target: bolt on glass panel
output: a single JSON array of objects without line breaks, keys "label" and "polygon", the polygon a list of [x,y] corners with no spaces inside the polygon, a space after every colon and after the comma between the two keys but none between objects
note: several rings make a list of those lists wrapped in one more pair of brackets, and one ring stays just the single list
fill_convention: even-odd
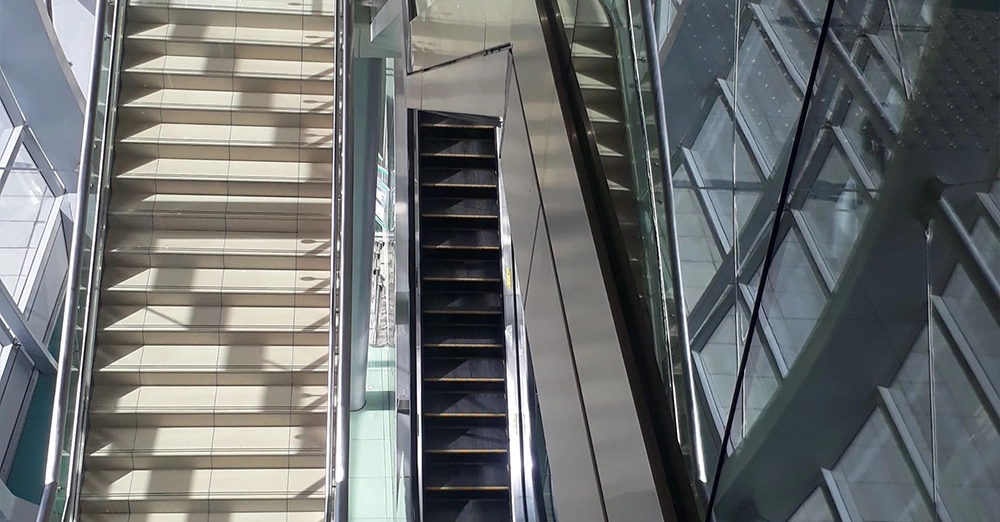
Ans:
[{"label": "bolt on glass panel", "polygon": [[837,147],[831,147],[818,176],[802,206],[802,212],[809,230],[819,248],[824,261],[837,280],[841,275],[869,211],[870,204],[855,177],[851,174],[852,170]]}]

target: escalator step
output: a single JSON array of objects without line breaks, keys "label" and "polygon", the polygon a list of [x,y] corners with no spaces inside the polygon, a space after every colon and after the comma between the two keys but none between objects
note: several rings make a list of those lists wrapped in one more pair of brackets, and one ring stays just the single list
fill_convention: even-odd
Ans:
[{"label": "escalator step", "polygon": [[494,230],[474,229],[458,229],[438,230],[430,229],[422,232],[422,246],[425,250],[446,249],[487,249],[499,251],[500,246],[498,232]]},{"label": "escalator step", "polygon": [[500,213],[496,199],[448,198],[427,198],[421,205],[421,217],[425,218],[476,219],[487,219],[493,221],[497,219]]},{"label": "escalator step", "polygon": [[475,158],[494,158],[497,153],[493,139],[477,139],[463,136],[447,137],[433,137],[429,136],[422,138],[421,157],[437,157],[441,156]]},{"label": "escalator step", "polygon": [[481,419],[494,419],[501,420],[506,417],[506,398],[504,392],[450,392],[427,390],[423,399],[424,414],[429,418],[433,418],[459,421],[464,418]]},{"label": "escalator step", "polygon": [[426,452],[434,454],[485,452],[502,453],[507,453],[507,432],[505,427],[483,427],[433,427],[426,430],[424,436],[424,445]]},{"label": "escalator step", "polygon": [[497,174],[494,170],[476,169],[426,169],[421,178],[421,187],[445,188],[454,187],[481,187],[495,190],[497,186]]},{"label": "escalator step", "polygon": [[491,358],[482,357],[474,358],[434,356],[424,353],[423,374],[424,380],[440,383],[503,383],[505,376],[505,366],[503,357]]},{"label": "escalator step", "polygon": [[495,125],[480,123],[474,123],[466,120],[450,117],[445,115],[428,112],[424,112],[420,114],[419,121],[421,128],[427,127],[431,128],[435,127],[442,128],[458,128],[470,130],[484,130],[495,131]]},{"label": "escalator step", "polygon": [[509,522],[511,518],[510,508],[508,500],[472,499],[463,501],[457,500],[428,500],[425,505],[424,522]]},{"label": "escalator step", "polygon": [[504,345],[503,331],[493,328],[471,327],[440,325],[430,325],[422,329],[422,343],[425,348],[446,349],[503,349]]},{"label": "escalator step", "polygon": [[509,489],[509,478],[507,468],[507,458],[505,454],[500,454],[493,457],[490,462],[466,463],[436,462],[424,464],[426,471],[424,485],[425,490],[446,493],[461,493],[465,495],[477,495],[490,496],[497,493],[506,494]]},{"label": "escalator step", "polygon": [[502,315],[502,296],[498,293],[485,293],[477,292],[473,293],[461,292],[424,292],[421,310],[423,314],[457,316],[476,316],[480,315],[497,316]]},{"label": "escalator step", "polygon": [[499,265],[495,260],[484,261],[476,260],[429,260],[425,259],[422,268],[422,280],[441,281],[490,282],[501,283],[501,273]]}]

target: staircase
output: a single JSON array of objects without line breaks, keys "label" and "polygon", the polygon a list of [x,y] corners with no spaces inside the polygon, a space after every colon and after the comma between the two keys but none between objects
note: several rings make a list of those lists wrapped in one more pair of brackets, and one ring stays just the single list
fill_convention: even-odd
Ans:
[{"label": "staircase", "polygon": [[82,520],[109,522],[250,522],[319,522],[323,517],[325,490],[325,436],[330,305],[334,4],[328,0],[298,3],[270,0],[131,0],[126,11],[126,39],[104,267],[81,504]]},{"label": "staircase", "polygon": [[[595,134],[599,154],[634,274],[641,274],[642,244],[636,188],[629,147],[627,127],[615,40],[615,32],[600,0],[584,0],[567,22],[573,64],[590,121]],[[645,293],[641,284],[639,291]]]}]

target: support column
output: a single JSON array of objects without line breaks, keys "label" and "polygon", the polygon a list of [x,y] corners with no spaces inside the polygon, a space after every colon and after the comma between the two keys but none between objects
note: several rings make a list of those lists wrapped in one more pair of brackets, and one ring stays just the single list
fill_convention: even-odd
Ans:
[{"label": "support column", "polygon": [[382,59],[370,58],[355,58],[353,80],[353,109],[355,113],[353,129],[356,147],[354,157],[354,188],[353,253],[354,259],[352,274],[353,285],[351,299],[352,314],[350,323],[351,355],[351,379],[350,402],[352,412],[362,409],[366,402],[366,379],[369,343],[369,329],[371,309],[371,286],[374,239],[374,218],[377,183],[377,156],[381,141],[385,81],[383,76],[385,65]]}]

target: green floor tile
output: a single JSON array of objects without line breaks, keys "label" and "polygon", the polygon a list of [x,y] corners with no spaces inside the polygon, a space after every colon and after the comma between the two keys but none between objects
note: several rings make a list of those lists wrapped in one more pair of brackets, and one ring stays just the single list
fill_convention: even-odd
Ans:
[{"label": "green floor tile", "polygon": [[351,476],[371,478],[380,477],[384,479],[386,476],[386,453],[387,447],[383,438],[382,440],[361,440],[353,441],[350,447],[351,458],[349,466]]},{"label": "green floor tile", "polygon": [[374,518],[385,518],[389,516],[389,510],[384,501],[385,495],[385,478],[351,477],[349,491],[349,516],[351,521]]}]

